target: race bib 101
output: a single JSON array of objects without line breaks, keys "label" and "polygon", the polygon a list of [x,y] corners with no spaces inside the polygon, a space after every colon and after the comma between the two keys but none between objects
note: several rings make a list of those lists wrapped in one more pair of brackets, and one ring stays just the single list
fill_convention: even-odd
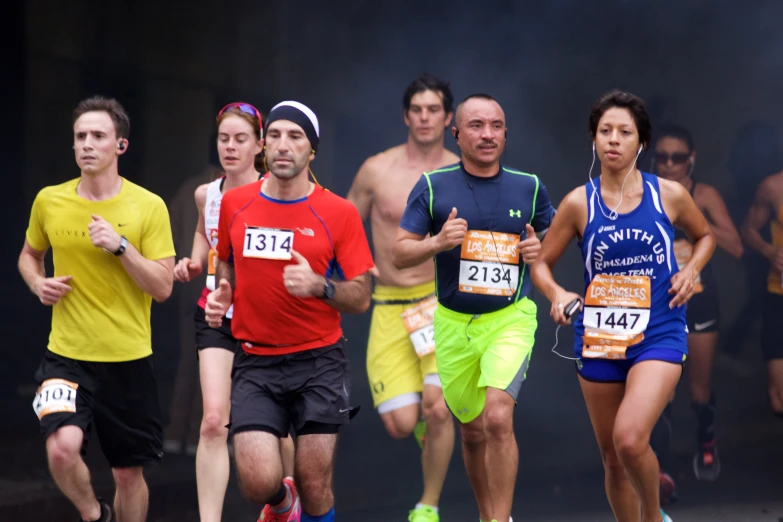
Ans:
[{"label": "race bib 101", "polygon": [[416,353],[420,357],[433,353],[435,351],[434,332],[434,327],[433,322],[435,310],[438,304],[437,297],[433,295],[405,309],[401,315]]},{"label": "race bib 101", "polygon": [[462,244],[459,277],[459,288],[461,292],[489,295],[506,296],[513,295],[517,288],[519,280],[519,255],[517,248],[521,236],[515,234],[469,230]]},{"label": "race bib 101", "polygon": [[51,413],[64,412],[74,413],[76,410],[76,400],[78,384],[62,379],[48,379],[43,381],[38,389],[33,402],[33,408],[39,419]]},{"label": "race bib 101", "polygon": [[294,247],[294,234],[292,230],[256,227],[246,227],[242,256],[246,257],[279,260],[291,260],[291,251]]}]

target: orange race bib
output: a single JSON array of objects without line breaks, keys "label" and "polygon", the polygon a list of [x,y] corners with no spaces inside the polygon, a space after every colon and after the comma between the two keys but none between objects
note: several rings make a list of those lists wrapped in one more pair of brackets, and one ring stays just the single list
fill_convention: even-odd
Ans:
[{"label": "orange race bib", "polygon": [[407,308],[402,312],[401,316],[413,345],[416,352],[419,357],[434,353],[435,349],[433,317],[438,304],[437,297],[433,295]]},{"label": "orange race bib", "polygon": [[[692,256],[693,248],[691,243],[686,239],[678,239],[674,241],[674,251],[677,264],[680,270],[685,266]],[[700,293],[703,291],[703,287],[701,283],[700,273],[696,278],[694,285],[694,293]]]},{"label": "orange race bib", "polygon": [[519,254],[517,250],[517,245],[520,240],[520,236],[515,234],[469,230],[462,244],[459,277],[459,291],[469,293],[503,296],[511,296],[516,292],[519,278]]},{"label": "orange race bib", "polygon": [[617,359],[624,359],[627,347],[637,344],[644,339],[644,333],[649,322],[651,302],[651,288],[649,276],[599,275],[595,276],[589,285],[586,294],[583,321],[585,332],[583,339],[583,357]]}]

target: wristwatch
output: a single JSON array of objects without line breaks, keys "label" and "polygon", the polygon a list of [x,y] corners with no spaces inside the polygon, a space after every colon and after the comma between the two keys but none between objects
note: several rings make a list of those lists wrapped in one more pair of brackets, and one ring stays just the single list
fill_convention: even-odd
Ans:
[{"label": "wristwatch", "polygon": [[335,294],[336,288],[333,282],[329,279],[325,279],[324,290],[324,299],[333,299]]},{"label": "wristwatch", "polygon": [[121,239],[119,247],[113,254],[116,256],[121,256],[125,251],[128,245],[128,241],[126,237],[121,235]]}]

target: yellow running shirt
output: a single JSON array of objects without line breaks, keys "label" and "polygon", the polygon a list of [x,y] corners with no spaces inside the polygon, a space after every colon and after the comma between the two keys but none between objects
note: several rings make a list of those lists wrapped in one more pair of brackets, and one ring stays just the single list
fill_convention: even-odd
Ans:
[{"label": "yellow running shirt", "polygon": [[73,288],[53,307],[52,324],[48,349],[59,355],[77,360],[103,362],[119,362],[144,358],[152,353],[150,320],[151,296],[143,292],[127,272],[119,258],[92,244],[88,229],[92,214],[98,215],[110,223],[118,234],[123,235],[146,259],[157,260],[173,257],[175,253],[167,208],[160,197],[123,178],[122,187],[118,195],[104,201],[90,201],[78,196],[76,189],[79,182],[78,178],[59,185],[46,187],[38,193],[33,204],[26,239],[33,249],[43,251],[52,248],[55,276],[73,276],[68,284]]}]

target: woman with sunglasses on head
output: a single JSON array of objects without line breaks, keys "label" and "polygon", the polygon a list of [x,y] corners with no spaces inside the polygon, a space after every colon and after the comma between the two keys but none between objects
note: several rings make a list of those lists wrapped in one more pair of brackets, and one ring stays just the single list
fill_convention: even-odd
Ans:
[{"label": "woman with sunglasses on head", "polygon": [[[229,310],[220,328],[210,328],[205,319],[206,296],[215,288],[216,258],[218,222],[222,197],[226,191],[261,179],[260,166],[263,171],[262,116],[256,108],[247,103],[232,103],[222,108],[217,117],[218,134],[217,145],[220,162],[225,175],[212,182],[199,186],[194,193],[199,215],[191,256],[181,259],[174,268],[174,279],[181,282],[187,282],[201,274],[206,266],[207,272],[207,284],[198,302],[195,317],[200,379],[203,403],[203,415],[196,458],[196,473],[200,519],[204,522],[220,521],[230,472],[227,442],[230,406],[231,372],[237,342],[232,335],[231,326],[232,310]],[[283,442],[284,461],[287,475],[293,473],[293,443],[290,437]]]},{"label": "woman with sunglasses on head", "polygon": [[[711,387],[711,374],[718,337],[719,317],[719,300],[716,278],[708,262],[697,277],[693,296],[688,303],[687,312],[689,362],[688,367],[688,388],[697,422],[697,441],[699,448],[693,459],[694,474],[698,480],[714,481],[720,473],[720,462],[715,442],[714,426],[716,399]],[[696,159],[694,141],[689,131],[682,126],[666,125],[661,130],[655,143],[653,160],[656,173],[661,177],[681,184],[691,195],[698,209],[704,214],[715,237],[717,245],[736,258],[740,258],[744,252],[741,239],[730,217],[723,199],[717,190],[693,177]],[[668,406],[653,433],[652,444],[663,469],[667,466],[671,425]],[[675,229],[674,248],[678,266],[682,268],[690,259],[693,247],[686,234],[681,229]],[[661,479],[662,501],[674,496],[674,483],[670,477],[662,472]]]},{"label": "woman with sunglasses on head", "polygon": [[[660,510],[658,461],[649,444],[652,429],[676,388],[688,350],[684,306],[693,293],[695,279],[714,251],[714,239],[708,224],[682,185],[639,171],[635,165],[643,149],[650,146],[652,132],[649,115],[642,100],[628,92],[612,91],[594,103],[589,119],[589,130],[593,143],[593,162],[600,160],[600,176],[569,193],[558,208],[531,273],[534,284],[552,303],[550,314],[560,326],[575,321],[575,368],[604,464],[606,494],[617,522],[667,522],[672,520]],[[554,279],[552,269],[573,238],[577,238],[584,261],[585,298],[564,289]],[[673,248],[675,226],[684,229],[693,242],[693,256],[682,269],[678,269]]]}]

